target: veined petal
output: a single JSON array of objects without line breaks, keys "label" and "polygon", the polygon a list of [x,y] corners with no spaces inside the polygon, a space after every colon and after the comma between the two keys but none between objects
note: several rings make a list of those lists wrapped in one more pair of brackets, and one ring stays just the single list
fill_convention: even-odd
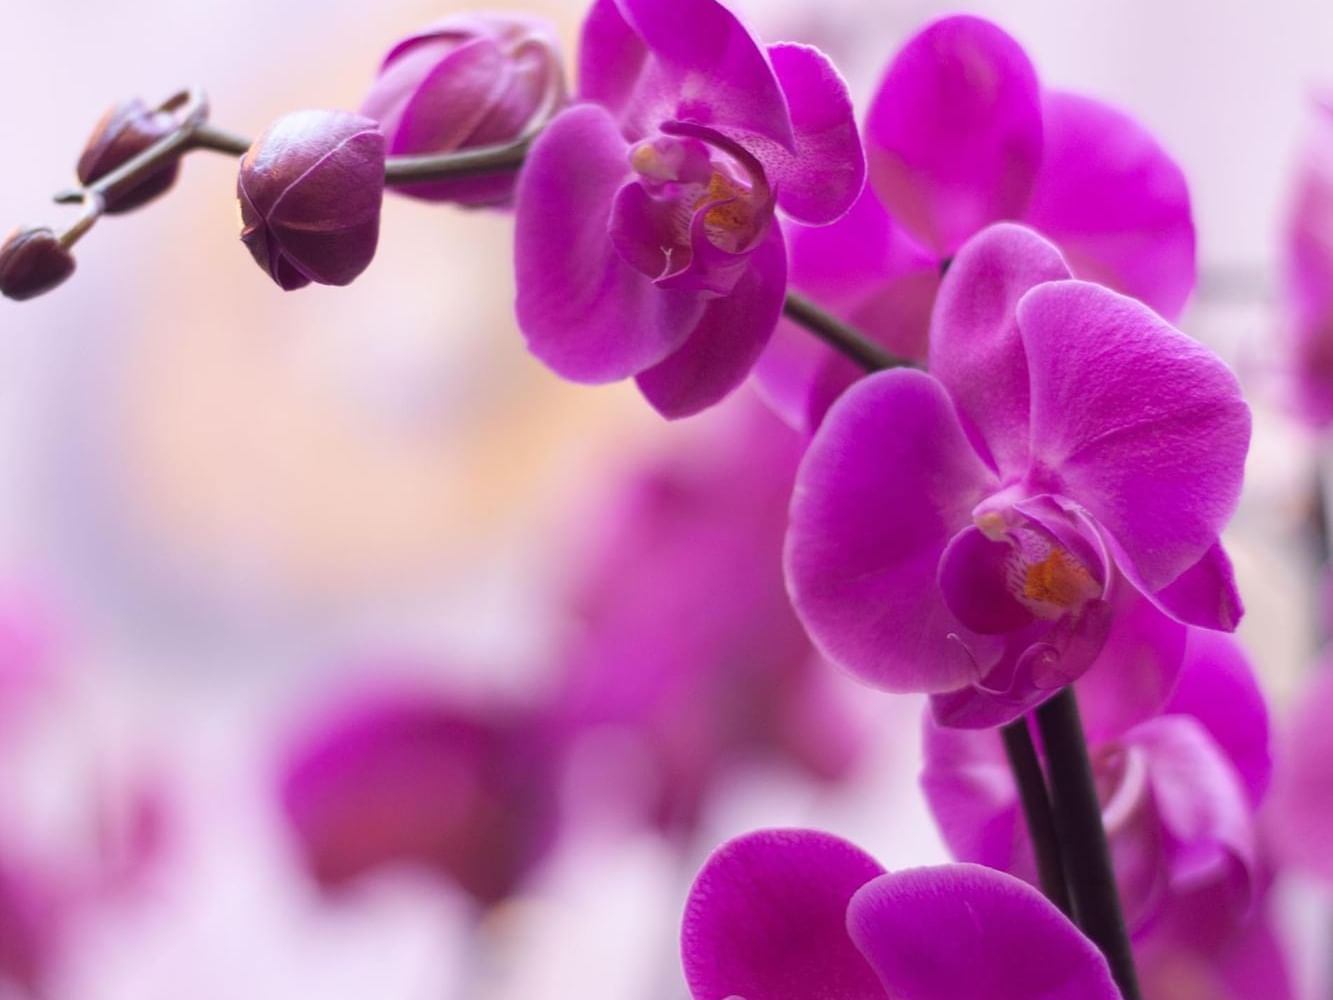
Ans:
[{"label": "veined petal", "polygon": [[865,187],[866,169],[864,153],[846,83],[829,58],[813,46],[785,43],[771,46],[767,51],[788,104],[794,138],[794,151],[775,141],[749,143],[777,192],[778,203],[784,212],[801,222],[818,225],[831,223],[848,211]]},{"label": "veined petal", "polygon": [[1039,86],[1033,66],[1016,41],[991,22],[972,16],[955,16],[934,22],[909,41],[894,59],[871,104],[865,128],[870,181],[891,213],[942,257],[951,255],[967,238],[991,222],[1022,217],[1042,156],[1042,127]]},{"label": "veined petal", "polygon": [[716,0],[676,0],[668,5],[654,0],[617,0],[620,12],[648,51],[648,71],[640,76],[630,115],[635,129],[652,128],[664,120],[678,120],[711,127],[739,139],[749,135],[764,137],[795,152],[796,142],[787,103],[766,52],[736,15]]},{"label": "veined petal", "polygon": [[618,191],[629,177],[628,146],[607,110],[597,105],[579,105],[559,114],[534,145],[517,187],[515,254],[517,277],[517,318],[532,352],[561,376],[580,382],[614,381],[637,373],[663,360],[684,342],[701,317],[704,304],[694,292],[662,289],[622,260],[609,236],[611,210]]},{"label": "veined petal", "polygon": [[1027,360],[1017,321],[1017,305],[1022,296],[1039,284],[1071,277],[1059,250],[1032,230],[1012,224],[997,224],[986,229],[963,245],[942,282],[933,315],[929,348],[929,369],[946,385],[966,423],[984,443],[991,459],[1003,476],[1024,472],[1028,461],[1029,377]]},{"label": "veined petal", "polygon": [[879,976],[887,993],[899,1000],[1120,1000],[1103,955],[1057,908],[1032,887],[1011,876],[980,866],[962,864],[911,870],[880,876],[857,892],[848,911],[848,931]]},{"label": "veined petal", "polygon": [[1079,281],[1050,282],[1032,289],[1019,303],[1018,320],[1028,360],[1031,389],[1031,445],[1035,476],[1056,480],[1053,490],[1081,503],[1110,534],[1132,564],[1132,572],[1150,593],[1170,584],[1211,549],[1238,500],[1250,433],[1250,416],[1234,375],[1216,356],[1163,321],[1145,305],[1099,286]]},{"label": "veined petal", "polygon": [[643,40],[624,18],[615,0],[595,0],[582,25],[579,50],[578,95],[580,99],[602,104],[618,117],[631,99],[649,56],[649,52]]},{"label": "veined petal", "polygon": [[682,955],[686,980],[695,1000],[722,1000],[738,996],[751,1000],[811,1000],[816,997],[843,1000],[889,1000],[875,975],[847,934],[847,907],[857,890],[884,872],[880,865],[857,847],[832,835],[806,830],[766,830],[739,837],[713,853],[695,880],[685,910],[682,929]]},{"label": "veined petal", "polygon": [[1188,187],[1180,168],[1138,121],[1094,99],[1056,91],[1045,91],[1042,96],[1045,144],[1041,165],[1024,220],[1059,245],[1077,276],[1106,285],[1146,303],[1170,321],[1178,318],[1196,283],[1195,238]]},{"label": "veined petal", "polygon": [[968,441],[943,386],[933,378],[917,371],[893,370],[872,375],[849,389],[831,409],[802,462],[793,496],[785,555],[788,585],[795,606],[815,643],[828,658],[848,669],[865,682],[892,691],[935,692],[955,689],[975,680],[975,664],[953,636],[963,630],[946,607],[936,581],[940,558],[950,539],[969,522],[971,510],[997,483]]},{"label": "veined petal", "polygon": [[663,361],[636,376],[638,385],[653,407],[669,419],[692,415],[722,400],[746,379],[777,325],[786,291],[786,259],[780,227],[773,225],[765,242],[750,255],[748,266],[731,294],[707,301],[702,317],[682,346]]}]

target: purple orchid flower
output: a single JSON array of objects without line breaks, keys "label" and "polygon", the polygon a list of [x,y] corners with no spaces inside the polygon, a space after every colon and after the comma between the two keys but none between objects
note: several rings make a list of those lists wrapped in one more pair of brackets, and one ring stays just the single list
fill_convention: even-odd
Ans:
[{"label": "purple orchid flower", "polygon": [[786,257],[776,210],[808,224],[832,223],[854,202],[864,183],[864,161],[846,86],[828,59],[812,48],[788,43],[763,47],[718,0],[597,0],[583,26],[579,103],[557,116],[534,145],[518,185],[516,223],[517,315],[531,351],[559,375],[578,382],[603,383],[633,376],[650,403],[667,417],[683,417],[715,404],[744,380],[775,328],[786,291]]},{"label": "purple orchid flower", "polygon": [[417,864],[438,872],[485,906],[509,896],[551,847],[556,829],[555,764],[542,728],[518,712],[468,705],[423,692],[379,690],[314,721],[298,737],[279,778],[283,808],[311,873],[322,886],[333,891],[372,871],[396,864]]},{"label": "purple orchid flower", "polygon": [[[826,231],[794,226],[788,228],[791,282],[905,359],[925,360],[930,312],[944,267],[965,241],[993,221],[1020,221],[1036,229],[1059,246],[1075,275],[1140,299],[1169,320],[1177,319],[1195,283],[1195,236],[1187,187],[1181,169],[1146,131],[1130,117],[1096,100],[1042,87],[1023,48],[995,24],[972,16],[954,16],[935,22],[910,39],[890,64],[870,107],[864,130],[871,181],[852,211]],[[768,399],[794,427],[813,430],[837,396],[860,374],[849,362],[785,322],[755,370]]]},{"label": "purple orchid flower", "polygon": [[[758,759],[789,765],[813,779],[833,783],[848,775],[866,744],[864,727],[848,708],[850,681],[838,676],[814,652],[787,599],[780,565],[787,504],[802,443],[755,399],[735,398],[701,418],[700,435],[636,471],[596,517],[597,543],[580,575],[574,604],[580,627],[568,652],[560,715],[571,732],[614,731],[638,751],[629,757],[648,765],[624,782],[640,794],[649,820],[668,834],[693,831],[710,792],[723,777]],[[743,478],[730,474],[743,464]],[[607,764],[620,767],[624,754]]]},{"label": "purple orchid flower", "polygon": [[[555,27],[543,19],[510,14],[480,12],[450,16],[399,42],[386,56],[377,78],[360,109],[361,114],[378,122],[388,141],[388,154],[395,156],[451,152],[469,148],[501,144],[517,140],[544,110],[555,108],[565,94]],[[396,187],[395,192],[429,200],[454,202],[470,206],[507,204],[512,198],[515,180],[512,170],[502,174]]]},{"label": "purple orchid flower", "polygon": [[[1230,888],[1229,920],[1237,924],[1258,895],[1259,877],[1255,816],[1271,771],[1266,708],[1246,658],[1231,636],[1192,628],[1178,687],[1160,715],[1123,728],[1106,728],[1127,718],[1123,711],[1096,709],[1095,702],[1110,693],[1101,679],[1078,687],[1082,704],[1089,705],[1089,745],[1122,900],[1132,930],[1145,928],[1173,900],[1218,883]],[[959,860],[989,865],[1036,883],[1035,863],[1012,777],[997,732],[946,729],[928,721],[925,730],[925,765],[921,784],[946,842]],[[1119,662],[1107,659],[1088,674],[1086,680],[1118,673]]]},{"label": "purple orchid flower", "polygon": [[1302,154],[1294,196],[1289,211],[1285,244],[1284,279],[1292,352],[1291,361],[1292,388],[1297,411],[1310,423],[1321,428],[1333,421],[1333,97],[1315,104],[1313,120]]},{"label": "purple orchid flower", "polygon": [[975,865],[954,865],[889,873],[859,848],[830,834],[804,830],[768,830],[737,838],[715,852],[698,875],[687,901],[682,930],[684,972],[694,1000],[1035,1000],[1119,1000],[1103,955],[1050,902],[1025,883],[1003,873]]},{"label": "purple orchid flower", "polygon": [[891,691],[932,693],[937,719],[950,726],[985,727],[1014,719],[1087,672],[1104,648],[1156,647],[1167,620],[1232,631],[1242,613],[1229,564],[1217,538],[1238,500],[1251,422],[1235,378],[1222,362],[1141,304],[1095,284],[1073,280],[1057,249],[1029,229],[1001,223],[973,238],[959,252],[941,288],[930,345],[930,372],[891,370],[866,377],[840,398],[813,439],[797,478],[786,548],[787,581],[797,610],[820,651],[867,683]]}]

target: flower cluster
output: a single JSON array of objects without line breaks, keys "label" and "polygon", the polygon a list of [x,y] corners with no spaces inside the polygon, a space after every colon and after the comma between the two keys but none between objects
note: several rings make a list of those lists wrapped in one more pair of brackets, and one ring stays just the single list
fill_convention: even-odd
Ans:
[{"label": "flower cluster", "polygon": [[[733,762],[776,758],[828,783],[847,776],[865,736],[828,686],[835,666],[872,689],[927,696],[922,787],[955,865],[890,873],[852,843],[819,831],[769,830],[731,840],[707,860],[690,893],[683,924],[684,973],[694,1000],[1109,1000],[1138,996],[1132,950],[1150,1000],[1291,995],[1268,913],[1273,871],[1291,864],[1330,874],[1325,841],[1333,836],[1325,684],[1298,719],[1274,800],[1267,706],[1235,632],[1244,609],[1222,536],[1240,501],[1252,421],[1238,379],[1219,357],[1175,326],[1196,283],[1195,228],[1183,172],[1139,122],[1097,100],[1046,87],[1019,42],[989,20],[957,15],[924,26],[890,60],[859,127],[848,87],[827,55],[803,43],[764,44],[721,0],[594,0],[582,25],[576,86],[567,92],[552,26],[522,15],[477,14],[447,18],[391,48],[358,112],[304,111],[278,118],[244,153],[236,186],[246,248],[281,289],[351,283],[374,259],[385,189],[423,200],[513,211],[517,325],[532,355],[561,378],[590,385],[628,380],[668,420],[701,414],[751,380],[773,414],[750,412],[635,476],[596,519],[606,538],[580,582],[550,691],[522,710],[381,692],[303,731],[278,780],[283,810],[313,879],[332,890],[401,860],[426,866],[487,908],[515,895],[555,843],[567,766],[589,734],[612,729],[627,753],[602,755],[595,778],[638,806],[636,819],[684,841]],[[1287,287],[1304,415],[1320,426],[1333,415],[1333,119],[1323,106],[1289,234]],[[173,187],[183,148],[238,144],[133,101],[116,107],[91,136],[78,170],[90,218],[144,206]],[[0,248],[0,291],[31,298],[69,277],[78,228],[21,230]],[[0,879],[0,924],[24,895]],[[1072,844],[1070,812],[1080,809],[1094,835]]]}]

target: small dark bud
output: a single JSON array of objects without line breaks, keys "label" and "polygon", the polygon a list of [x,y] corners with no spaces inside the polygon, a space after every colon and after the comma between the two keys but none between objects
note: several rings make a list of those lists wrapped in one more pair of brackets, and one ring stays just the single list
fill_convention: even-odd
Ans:
[{"label": "small dark bud", "polygon": [[347,112],[307,111],[290,114],[276,121],[253,145],[241,162],[237,188],[243,227],[241,237],[258,264],[285,290],[295,290],[313,282],[331,285],[348,285],[370,264],[376,250],[384,186],[385,140],[375,121]]},{"label": "small dark bud", "polygon": [[[78,179],[84,186],[88,186],[124,164],[176,129],[177,121],[170,112],[150,110],[137,98],[112,107],[103,117],[87,141],[77,167]],[[106,200],[105,211],[111,214],[125,213],[139,207],[163,194],[175,183],[179,170],[179,159],[172,159],[145,177],[143,181],[128,191]]]},{"label": "small dark bud", "polygon": [[60,242],[56,234],[48,228],[15,229],[0,247],[0,293],[13,300],[21,301],[37,297],[63,283],[74,271],[76,266],[74,257]]}]

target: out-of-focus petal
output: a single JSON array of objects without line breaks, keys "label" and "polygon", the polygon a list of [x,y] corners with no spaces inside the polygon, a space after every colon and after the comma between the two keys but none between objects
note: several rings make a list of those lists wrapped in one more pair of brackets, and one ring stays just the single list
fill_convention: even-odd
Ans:
[{"label": "out-of-focus petal", "polygon": [[1109,1000],[1120,1000],[1103,956],[1056,907],[1028,884],[1003,873],[972,864],[917,869],[881,876],[861,889],[853,899],[848,914],[848,929],[894,1000]]},{"label": "out-of-focus petal", "polygon": [[682,954],[686,981],[695,1000],[724,1000],[733,996],[753,1000],[808,1000],[820,996],[845,1000],[889,1000],[876,977],[848,935],[848,904],[861,887],[884,872],[879,864],[854,845],[825,833],[801,830],[767,830],[734,839],[713,854],[695,880],[685,910],[682,929]]},{"label": "out-of-focus petal", "polygon": [[1187,627],[1165,616],[1128,581],[1120,578],[1116,583],[1112,600],[1113,618],[1110,633],[1095,665],[1077,683],[1079,704],[1089,743],[1095,745],[1120,737],[1130,728],[1159,714],[1174,690],[1185,658]]},{"label": "out-of-focus petal", "polygon": [[846,392],[829,413],[806,454],[793,495],[785,558],[788,583],[797,609],[818,648],[869,684],[893,691],[948,691],[975,680],[975,664],[953,636],[963,631],[945,605],[936,582],[938,563],[948,541],[969,522],[971,509],[995,486],[994,478],[968,442],[945,390],[934,378],[916,371],[896,370],[871,375]]},{"label": "out-of-focus petal", "polygon": [[610,214],[617,192],[629,177],[628,146],[607,111],[598,105],[579,105],[560,114],[534,145],[518,185],[515,242],[518,320],[532,352],[561,376],[580,382],[608,382],[627,377],[661,361],[681,345],[698,322],[704,305],[694,292],[662,289],[622,260],[608,236]]},{"label": "out-of-focus petal", "polygon": [[963,245],[942,282],[933,317],[929,350],[929,368],[948,388],[966,422],[984,442],[996,467],[1005,475],[1024,472],[1028,456],[1029,378],[1026,355],[1017,322],[1017,303],[1033,286],[1070,277],[1059,250],[1033,231],[1013,224],[998,224],[987,229]]},{"label": "out-of-focus petal", "polygon": [[1212,881],[1228,881],[1237,893],[1236,902],[1242,909],[1249,906],[1256,890],[1257,862],[1254,821],[1240,777],[1202,725],[1189,715],[1170,715],[1147,721],[1128,733],[1125,741],[1148,754],[1148,778],[1151,784],[1156,812],[1167,835],[1172,890],[1182,891]]},{"label": "out-of-focus petal", "polygon": [[649,402],[668,419],[690,416],[720,401],[742,383],[767,344],[780,317],[786,290],[786,255],[779,226],[770,228],[768,239],[749,257],[749,266],[733,291],[725,297],[708,300],[700,320],[683,345],[666,359],[637,376],[637,383]]},{"label": "out-of-focus petal", "polygon": [[1167,586],[1211,549],[1237,504],[1250,434],[1250,416],[1234,374],[1213,354],[1163,321],[1146,306],[1102,287],[1078,280],[1038,285],[1020,301],[1018,315],[1030,373],[1032,459],[1040,475],[1054,481],[1053,491],[1077,500],[1106,528],[1129,558],[1138,577],[1150,591]]},{"label": "out-of-focus petal", "polygon": [[1042,127],[1039,86],[1033,67],[1018,43],[994,24],[972,16],[954,16],[932,23],[906,44],[890,66],[870,108],[865,129],[871,182],[890,212],[943,258],[953,253],[970,236],[991,222],[1023,216],[1042,156]]},{"label": "out-of-focus petal", "polygon": [[1192,628],[1188,633],[1185,658],[1176,689],[1162,711],[1167,714],[1191,715],[1200,722],[1227,756],[1244,783],[1251,808],[1257,810],[1268,789],[1273,770],[1268,709],[1249,660],[1240,644],[1234,637],[1208,629]]},{"label": "out-of-focus petal", "polygon": [[1104,284],[1144,302],[1169,320],[1178,318],[1196,283],[1195,236],[1188,188],[1182,171],[1151,135],[1131,117],[1094,99],[1051,90],[1043,91],[1044,152],[1024,220],[1057,243],[1078,277]]},{"label": "out-of-focus petal", "polygon": [[1319,672],[1299,702],[1279,749],[1266,831],[1280,860],[1303,869],[1333,883],[1333,853],[1328,848],[1333,842],[1333,723],[1333,667],[1326,661],[1319,666]]},{"label": "out-of-focus petal", "polygon": [[[829,311],[852,324],[902,358],[924,362],[930,312],[938,282],[938,266],[886,213],[873,191],[866,188],[846,215],[831,225],[817,227],[794,224],[785,225],[792,285]],[[793,428],[812,434],[833,401],[865,371],[794,322],[784,319],[755,369],[756,385],[767,403]]]},{"label": "out-of-focus petal", "polygon": [[786,43],[768,47],[769,56],[788,104],[794,138],[794,152],[773,141],[750,144],[777,192],[779,208],[800,222],[819,224],[831,223],[848,211],[864,188],[866,172],[865,157],[846,83],[828,57],[811,46]]},{"label": "out-of-focus petal", "polygon": [[928,712],[923,724],[923,753],[922,790],[943,839],[955,859],[1002,870],[1036,882],[1036,866],[1013,778],[998,731],[991,729],[960,729],[941,726]]}]

